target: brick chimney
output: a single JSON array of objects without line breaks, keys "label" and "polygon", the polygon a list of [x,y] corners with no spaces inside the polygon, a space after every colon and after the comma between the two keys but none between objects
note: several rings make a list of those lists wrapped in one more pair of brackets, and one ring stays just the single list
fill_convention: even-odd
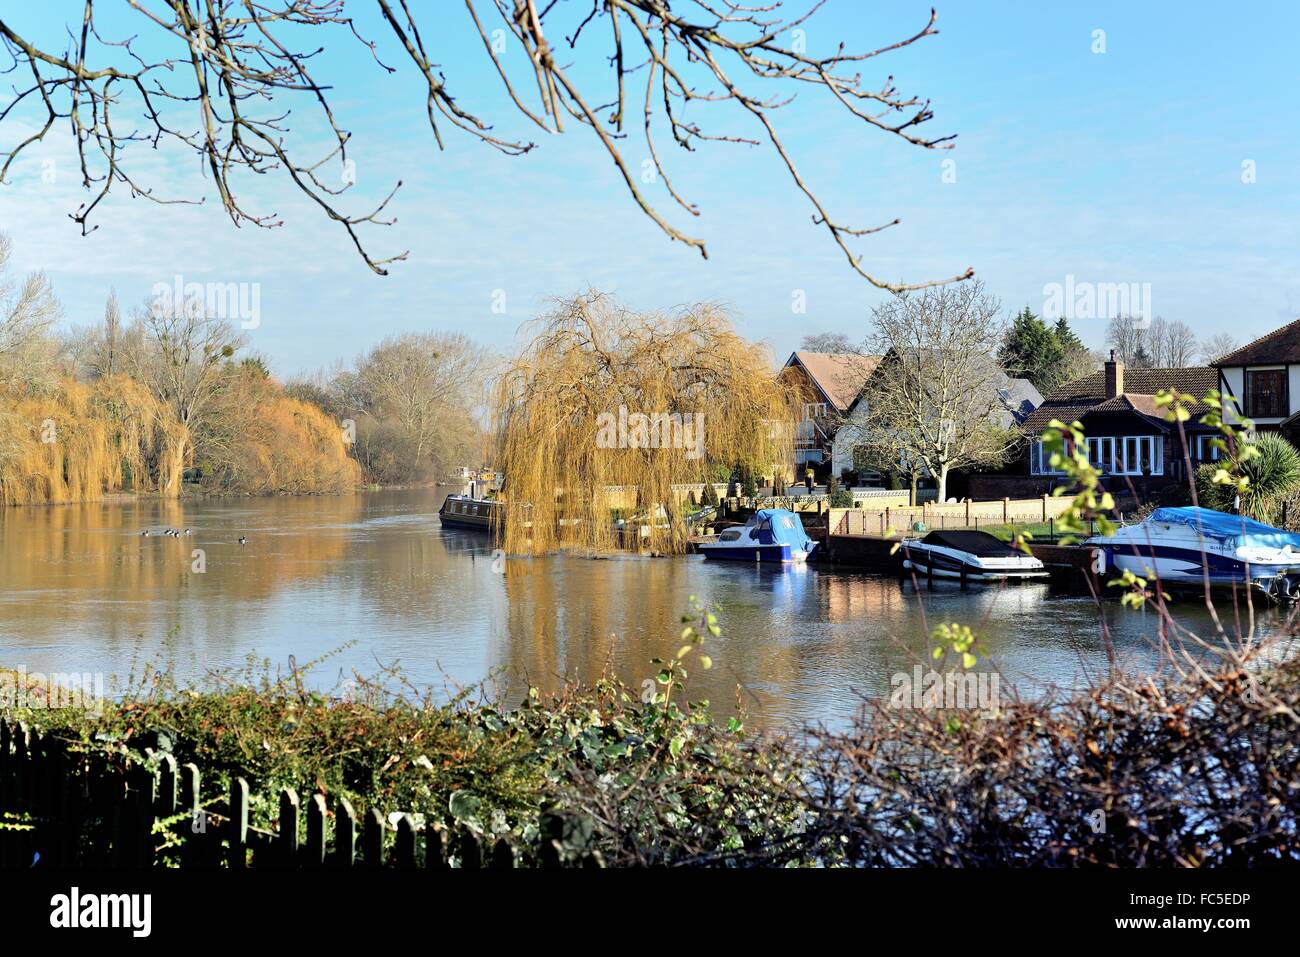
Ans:
[{"label": "brick chimney", "polygon": [[1111,350],[1109,360],[1104,363],[1105,375],[1105,397],[1109,399],[1114,398],[1124,393],[1124,367],[1122,362],[1116,360],[1114,350]]}]

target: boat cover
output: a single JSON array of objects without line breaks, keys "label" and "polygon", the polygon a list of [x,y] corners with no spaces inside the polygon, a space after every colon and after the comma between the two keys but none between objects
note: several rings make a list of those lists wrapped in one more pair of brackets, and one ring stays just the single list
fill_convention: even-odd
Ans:
[{"label": "boat cover", "polygon": [[788,545],[799,550],[809,550],[811,542],[798,515],[785,509],[759,509],[752,519],[752,525],[761,526],[765,521],[769,525],[757,534],[757,540],[762,544]]},{"label": "boat cover", "polygon": [[1238,547],[1266,547],[1282,549],[1289,545],[1296,551],[1300,551],[1300,534],[1285,531],[1247,517],[1199,507],[1163,507],[1154,510],[1147,521],[1168,524],[1183,524],[1199,530],[1205,537],[1231,543]]},{"label": "boat cover", "polygon": [[921,542],[959,550],[980,557],[1001,557],[1023,554],[987,532],[971,530],[937,530],[929,533]]}]

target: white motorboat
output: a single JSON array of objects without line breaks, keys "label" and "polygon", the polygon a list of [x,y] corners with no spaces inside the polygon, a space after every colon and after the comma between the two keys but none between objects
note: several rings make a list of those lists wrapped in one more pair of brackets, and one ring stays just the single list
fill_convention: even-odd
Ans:
[{"label": "white motorboat", "polygon": [[808,536],[798,515],[785,509],[759,509],[744,526],[725,530],[714,541],[698,544],[698,551],[711,559],[786,563],[806,561],[815,552],[818,543]]},{"label": "white motorboat", "polygon": [[1300,600],[1300,535],[1270,526],[1247,517],[1196,507],[1157,508],[1145,521],[1119,528],[1111,536],[1095,536],[1084,543],[1102,551],[1107,567],[1170,584],[1226,586],[1249,584],[1279,599]]},{"label": "white motorboat", "polygon": [[922,539],[905,541],[900,550],[904,569],[929,577],[953,578],[971,582],[1047,578],[1049,573],[1041,561],[985,532],[972,530],[935,530]]}]

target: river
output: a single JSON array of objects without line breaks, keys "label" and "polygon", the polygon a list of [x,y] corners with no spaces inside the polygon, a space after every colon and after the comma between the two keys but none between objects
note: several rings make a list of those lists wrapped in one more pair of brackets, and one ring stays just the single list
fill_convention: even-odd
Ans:
[{"label": "river", "polygon": [[[321,688],[396,664],[417,685],[433,687],[440,698],[491,679],[488,694],[509,704],[521,701],[530,685],[548,691],[613,673],[637,687],[657,670],[649,660],[674,653],[690,595],[717,606],[723,635],[706,643],[715,667],[692,672],[691,697],[707,697],[725,714],[741,706],[754,724],[791,727],[814,721],[842,727],[865,696],[888,695],[894,674],[911,673],[927,649],[929,629],[942,620],[974,626],[1005,690],[1077,685],[1107,665],[1100,623],[1104,614],[1120,655],[1140,667],[1152,661],[1157,616],[1108,602],[1100,611],[1091,597],[1037,584],[962,589],[956,582],[917,589],[892,577],[846,570],[707,562],[697,556],[670,558],[560,556],[496,560],[483,534],[442,528],[435,513],[446,490],[424,489],[316,498],[280,497],[163,502],[156,499],[3,510],[0,518],[0,667],[47,673],[103,673],[123,681],[148,665],[170,669],[184,681],[265,658],[275,668],[332,655],[309,672],[308,681]],[[1179,605],[1179,619],[1209,632],[1205,609],[1190,600]],[[189,537],[140,536],[141,529],[193,528]],[[1263,627],[1273,627],[1279,613],[1264,606]]]}]

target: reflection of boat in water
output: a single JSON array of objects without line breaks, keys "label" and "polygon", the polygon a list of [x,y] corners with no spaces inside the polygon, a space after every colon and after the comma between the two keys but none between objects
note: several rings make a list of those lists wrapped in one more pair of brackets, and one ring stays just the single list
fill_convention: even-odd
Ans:
[{"label": "reflection of boat in water", "polygon": [[437,513],[443,526],[474,529],[488,532],[499,530],[502,514],[501,502],[497,500],[478,498],[468,495],[448,495]]},{"label": "reflection of boat in water", "polygon": [[809,538],[798,515],[785,509],[759,509],[744,526],[725,530],[714,541],[699,543],[698,549],[706,558],[766,562],[803,562],[813,554],[818,543]]},{"label": "reflection of boat in water", "polygon": [[1026,554],[986,532],[970,530],[934,531],[919,541],[908,541],[902,546],[903,568],[923,575],[977,582],[1016,579],[1042,579],[1049,574],[1042,561]]},{"label": "reflection of boat in water", "polygon": [[1197,507],[1156,508],[1144,522],[1119,528],[1110,536],[1094,536],[1084,544],[1100,549],[1109,568],[1149,578],[1158,578],[1162,583],[1201,586],[1208,580],[1211,586],[1251,585],[1278,599],[1300,600],[1300,534],[1284,531],[1249,518]]}]

